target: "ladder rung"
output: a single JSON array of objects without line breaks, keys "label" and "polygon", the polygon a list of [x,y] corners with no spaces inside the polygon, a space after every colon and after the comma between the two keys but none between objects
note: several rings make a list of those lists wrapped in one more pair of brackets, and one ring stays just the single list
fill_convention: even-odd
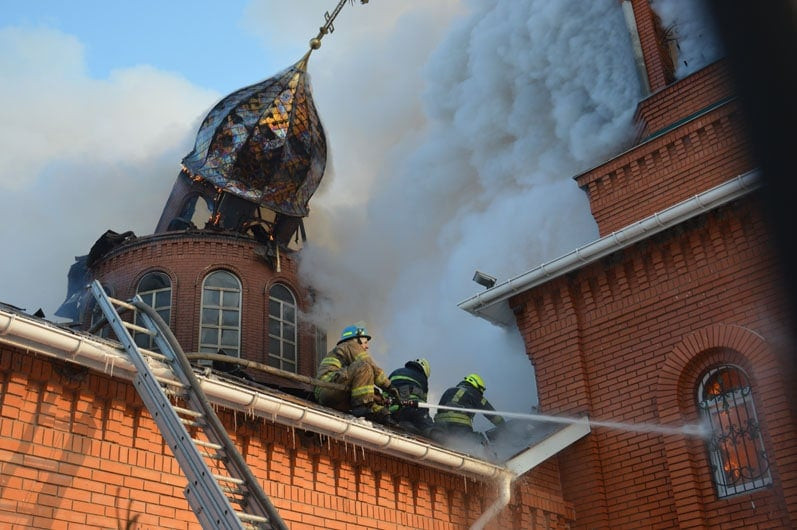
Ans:
[{"label": "ladder rung", "polygon": [[217,450],[217,451],[222,449],[222,445],[220,445],[215,443],[204,441],[196,439],[192,439],[193,441],[196,445],[212,449]]},{"label": "ladder rung", "polygon": [[136,307],[128,302],[126,301],[107,296],[108,300],[112,302],[113,304],[124,308],[130,310],[135,311]]},{"label": "ladder rung", "polygon": [[188,409],[176,406],[173,405],[173,409],[180,414],[183,414],[189,416],[198,417],[203,416],[203,413],[190,409]]},{"label": "ladder rung", "polygon": [[184,390],[190,388],[188,384],[177,381],[173,379],[169,379],[157,376],[154,378],[160,383],[164,385],[172,386],[177,387]]},{"label": "ladder rung", "polygon": [[[220,484],[219,485],[222,491],[226,494],[231,495],[235,495],[243,498],[246,494],[245,490],[239,487],[228,486]],[[240,502],[237,500],[232,500],[232,502]]]},{"label": "ladder rung", "polygon": [[204,424],[193,420],[192,419],[184,418],[180,417],[179,419],[184,425],[192,427],[204,427]]},{"label": "ladder rung", "polygon": [[157,332],[153,331],[148,328],[124,321],[121,321],[123,326],[129,329],[142,333],[146,334],[153,337],[157,335]]},{"label": "ladder rung", "polygon": [[235,512],[238,517],[241,521],[256,522],[266,523],[270,520],[268,518],[257,515],[240,512]]},{"label": "ladder rung", "polygon": [[161,353],[139,347],[139,351],[149,357],[162,362],[167,362],[171,360],[165,355]]},{"label": "ladder rung", "polygon": [[214,478],[218,481],[223,481],[232,483],[238,485],[244,485],[244,480],[240,479],[234,477],[218,475],[213,475]]}]

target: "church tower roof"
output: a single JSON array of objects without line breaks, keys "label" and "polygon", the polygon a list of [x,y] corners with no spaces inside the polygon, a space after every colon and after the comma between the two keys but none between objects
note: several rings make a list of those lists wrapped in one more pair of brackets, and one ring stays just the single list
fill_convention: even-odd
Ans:
[{"label": "church tower roof", "polygon": [[308,52],[296,63],[268,79],[235,91],[218,102],[203,120],[196,137],[194,148],[182,161],[184,167],[192,178],[205,180],[222,190],[285,215],[303,217],[309,213],[308,203],[319,184],[325,169],[327,151],[324,130],[313,100],[307,70]]}]

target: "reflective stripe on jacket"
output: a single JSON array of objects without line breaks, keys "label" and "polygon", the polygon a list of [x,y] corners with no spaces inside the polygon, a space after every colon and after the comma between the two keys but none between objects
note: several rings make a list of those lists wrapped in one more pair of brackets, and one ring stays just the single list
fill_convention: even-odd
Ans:
[{"label": "reflective stripe on jacket", "polygon": [[355,340],[349,340],[338,345],[331,351],[326,356],[320,363],[318,372],[316,378],[325,381],[330,381],[334,380],[334,375],[355,361],[362,361],[368,363],[371,367],[374,373],[374,384],[383,388],[390,387],[390,382],[382,369],[377,366],[366,350]]},{"label": "reflective stripe on jacket", "polygon": [[[461,381],[456,387],[450,388],[444,392],[439,402],[441,406],[458,407],[469,409],[477,409],[485,411],[495,411],[493,407],[480,391],[465,381]],[[453,410],[439,410],[435,416],[435,423],[445,424],[446,423],[467,425],[472,428],[472,420],[476,413],[470,412],[461,412]],[[500,415],[489,414],[485,413],[485,417],[495,425],[503,424],[504,420]]]},{"label": "reflective stripe on jacket", "polygon": [[428,390],[428,379],[423,371],[406,366],[397,369],[392,372],[389,377],[392,385],[398,389],[402,399],[415,400],[426,402]]}]

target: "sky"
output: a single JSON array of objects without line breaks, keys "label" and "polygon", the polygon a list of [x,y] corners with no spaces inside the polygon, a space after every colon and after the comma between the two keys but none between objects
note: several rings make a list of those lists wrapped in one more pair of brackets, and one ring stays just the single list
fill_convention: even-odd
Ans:
[{"label": "sky", "polygon": [[[372,355],[388,372],[413,358],[428,357],[432,367],[430,402],[468,373],[479,372],[487,383],[487,396],[498,410],[528,412],[536,402],[532,368],[517,330],[496,326],[461,311],[456,304],[483,289],[471,280],[477,268],[503,281],[598,238],[586,196],[571,177],[626,149],[633,135],[632,115],[641,95],[620,4],[614,0],[402,0],[372,0],[364,5],[348,1],[308,65],[314,100],[328,137],[327,171],[306,218],[308,241],[301,253],[300,274],[325,297],[307,318],[326,327],[333,338],[344,325],[363,320],[374,337]],[[106,230],[151,235],[202,118],[217,101],[234,90],[270,77],[301,58],[335,0],[140,1],[131,3],[84,0],[5,1],[0,14],[0,190],[4,197],[6,221],[0,225],[0,301],[52,318],[66,295],[68,269]],[[678,73],[685,75],[715,58],[704,40],[683,37],[683,55],[691,60]],[[683,0],[656,0],[657,8],[672,22],[697,20]]]}]

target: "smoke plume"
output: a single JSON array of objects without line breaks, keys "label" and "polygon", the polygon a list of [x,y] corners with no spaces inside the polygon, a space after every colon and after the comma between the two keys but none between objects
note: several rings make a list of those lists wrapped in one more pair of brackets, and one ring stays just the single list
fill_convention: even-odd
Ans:
[{"label": "smoke plume", "polygon": [[[586,195],[571,177],[627,147],[632,131],[632,115],[640,96],[628,34],[619,5],[615,0],[581,1],[520,0],[509,2],[467,2],[467,9],[428,57],[417,96],[422,103],[422,122],[397,132],[387,120],[381,126],[401,134],[385,154],[368,187],[367,202],[355,186],[347,202],[324,208],[324,192],[315,198],[310,221],[310,241],[302,253],[302,274],[333,303],[322,316],[333,336],[341,326],[363,319],[374,336],[371,353],[389,371],[420,355],[431,360],[430,403],[470,372],[480,373],[487,383],[486,395],[498,410],[529,411],[536,402],[533,371],[517,329],[503,329],[464,313],[455,305],[481,288],[470,280],[476,268],[504,280],[597,238]],[[387,100],[390,116],[405,101]],[[324,225],[322,241],[311,237],[318,225]],[[345,178],[336,166],[337,181]],[[354,99],[349,112],[359,109]]]}]

